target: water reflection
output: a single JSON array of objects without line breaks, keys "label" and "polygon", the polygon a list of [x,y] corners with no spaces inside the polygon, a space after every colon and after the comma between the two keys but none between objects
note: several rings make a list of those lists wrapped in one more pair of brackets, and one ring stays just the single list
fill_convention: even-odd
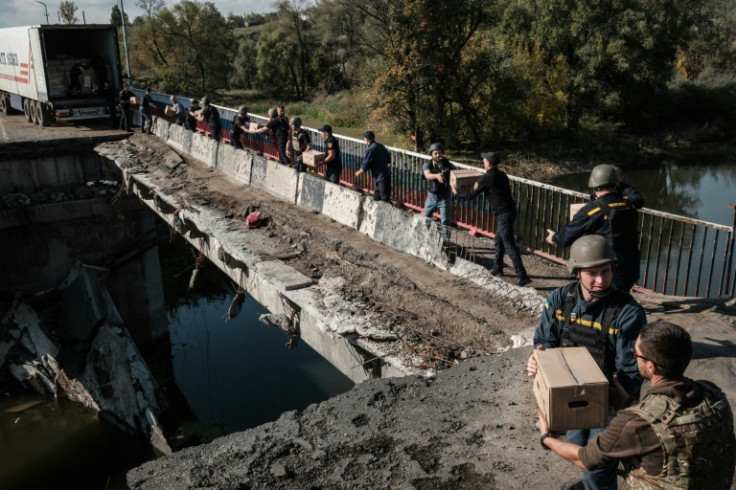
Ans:
[{"label": "water reflection", "polygon": [[220,422],[230,431],[241,430],[274,420],[287,410],[301,409],[352,388],[353,383],[302,341],[293,349],[286,349],[287,336],[278,329],[264,325],[257,320],[258,315],[268,311],[250,298],[246,299],[242,313],[233,319],[227,320],[227,313],[232,297],[223,295],[192,305],[181,305],[170,314],[170,332],[175,380],[198,419]]},{"label": "water reflection", "polygon": [[[712,163],[687,163],[665,162],[659,167],[638,169],[625,169],[624,180],[638,189],[645,198],[645,207],[729,226],[733,224],[733,211],[727,205],[732,202],[736,202],[736,193],[733,188],[736,184],[736,158],[732,157],[729,160]],[[587,185],[588,173],[563,176],[549,182],[558,186],[583,192],[588,192]]]}]

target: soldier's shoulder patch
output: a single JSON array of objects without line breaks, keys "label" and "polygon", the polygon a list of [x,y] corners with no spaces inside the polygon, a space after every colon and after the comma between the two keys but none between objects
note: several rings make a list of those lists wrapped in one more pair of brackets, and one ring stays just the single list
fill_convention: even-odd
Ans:
[{"label": "soldier's shoulder patch", "polygon": [[334,145],[333,146],[333,142],[329,142],[327,145],[328,148],[331,149],[332,149]]},{"label": "soldier's shoulder patch", "polygon": [[545,305],[545,309],[549,309],[551,305],[550,304],[549,300],[545,300],[544,307]]}]

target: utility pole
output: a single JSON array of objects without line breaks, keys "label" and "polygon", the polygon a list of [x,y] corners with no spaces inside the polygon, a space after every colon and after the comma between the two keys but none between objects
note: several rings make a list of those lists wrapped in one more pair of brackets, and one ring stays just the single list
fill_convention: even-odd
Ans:
[{"label": "utility pole", "polygon": [[42,4],[44,6],[46,21],[47,26],[49,23],[47,7],[45,3],[40,1],[36,0],[36,3]]},{"label": "utility pole", "polygon": [[82,11],[83,19],[83,24],[86,24],[86,18],[85,13],[86,12]]},{"label": "utility pole", "polygon": [[123,35],[125,56],[126,56],[126,67],[129,83],[132,79],[130,68],[129,55],[129,50],[126,31],[125,18],[125,14],[123,4],[123,0],[118,0],[121,16],[121,23]]}]

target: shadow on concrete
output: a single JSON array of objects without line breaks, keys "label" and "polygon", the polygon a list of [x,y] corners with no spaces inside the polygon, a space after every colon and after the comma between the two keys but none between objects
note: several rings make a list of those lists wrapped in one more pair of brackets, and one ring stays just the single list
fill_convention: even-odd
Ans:
[{"label": "shadow on concrete", "polygon": [[736,358],[736,343],[730,340],[716,339],[707,337],[703,339],[709,342],[709,343],[698,341],[693,341],[693,359],[703,359],[721,357]]}]

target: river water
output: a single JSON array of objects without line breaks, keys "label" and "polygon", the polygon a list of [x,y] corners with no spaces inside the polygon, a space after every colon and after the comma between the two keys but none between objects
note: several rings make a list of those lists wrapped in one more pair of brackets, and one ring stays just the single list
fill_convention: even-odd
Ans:
[{"label": "river water", "polygon": [[[177,280],[163,280],[164,293],[167,298],[170,344],[169,353],[144,355],[154,371],[166,371],[175,381],[175,388],[161,381],[169,406],[159,419],[174,448],[178,439],[193,443],[206,442],[216,436],[253,427],[276,419],[285,411],[302,409],[350,389],[355,385],[302,341],[291,349],[286,347],[287,335],[276,328],[259,323],[258,315],[268,312],[253,299],[247,298],[240,313],[230,320],[227,314],[233,296],[223,275],[213,267],[209,267],[206,274],[201,274],[194,292],[186,290],[188,275]],[[156,456],[147,444],[122,436],[100,421],[94,412],[67,401],[28,394],[0,398],[0,490],[71,488],[77,490],[126,489],[125,472]],[[173,276],[170,261],[172,250],[168,248],[161,253],[162,274]],[[175,253],[193,260],[190,250]],[[177,431],[166,423],[181,424],[182,429]]]},{"label": "river water", "polygon": [[[679,164],[671,161],[657,167],[625,170],[623,180],[638,189],[645,199],[645,207],[714,223],[731,226],[734,221],[734,211],[728,207],[728,203],[736,203],[736,156],[729,159],[712,162],[702,162],[695,164]],[[567,175],[554,179],[550,183],[557,186],[582,192],[589,192],[587,185],[589,173]]]}]

